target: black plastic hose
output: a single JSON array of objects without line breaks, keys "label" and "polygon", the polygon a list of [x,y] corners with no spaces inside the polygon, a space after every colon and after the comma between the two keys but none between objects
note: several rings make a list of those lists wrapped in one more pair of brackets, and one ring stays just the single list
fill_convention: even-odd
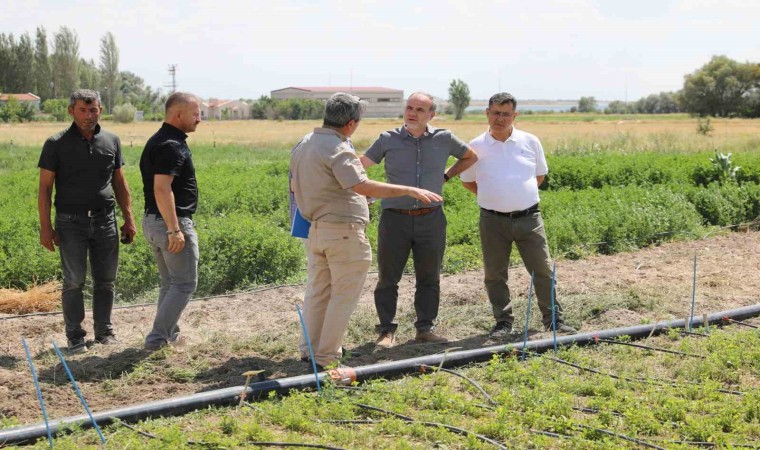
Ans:
[{"label": "black plastic hose", "polygon": [[[523,342],[432,355],[396,361],[386,362],[348,369],[341,369],[319,374],[320,379],[331,378],[338,382],[362,381],[375,378],[387,378],[416,373],[420,365],[453,367],[488,361],[496,354],[510,354],[523,350]],[[236,405],[244,386],[238,386],[123,407],[93,414],[95,421],[101,425],[111,424],[115,418],[125,422],[134,422],[154,417],[179,415],[211,406]],[[596,338],[609,339],[627,335],[632,339],[642,339],[652,335],[664,333],[673,328],[684,328],[687,320],[679,319],[659,323],[588,332],[559,337],[556,344],[566,346],[575,344],[581,346],[596,344]],[[249,384],[246,390],[246,398],[262,398],[273,392],[283,395],[294,389],[311,389],[315,387],[315,377],[311,374]],[[45,423],[29,425],[0,430],[0,445],[30,442],[46,437]],[[691,326],[719,325],[724,322],[724,318],[739,320],[760,316],[760,304],[709,314],[705,324],[701,317],[695,317]],[[74,426],[85,428],[93,425],[87,415],[79,415],[49,421],[50,429],[54,435]],[[538,353],[553,349],[554,341],[550,338],[527,342],[524,349]]]}]

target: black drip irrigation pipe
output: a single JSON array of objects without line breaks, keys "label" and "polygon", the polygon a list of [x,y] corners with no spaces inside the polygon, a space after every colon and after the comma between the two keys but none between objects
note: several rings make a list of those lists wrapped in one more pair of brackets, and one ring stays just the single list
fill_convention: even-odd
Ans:
[{"label": "black drip irrigation pipe", "polygon": [[[549,338],[527,342],[523,349],[523,343],[493,346],[470,350],[428,355],[421,357],[375,364],[348,369],[342,369],[319,374],[320,380],[335,379],[339,382],[363,381],[376,378],[388,378],[417,373],[420,365],[439,366],[449,368],[479,362],[487,362],[495,355],[516,353],[522,350],[538,353],[554,350],[554,340]],[[135,422],[150,418],[180,415],[212,406],[230,406],[238,404],[243,385],[113,409],[93,414],[94,420],[101,425],[111,424],[117,419],[124,422]],[[622,336],[628,336],[632,339],[643,339],[655,335],[665,333],[674,328],[683,328],[688,325],[686,318],[658,323],[603,330],[558,337],[556,343],[562,346],[576,345],[583,346],[596,344],[598,339],[611,339]],[[283,395],[294,389],[314,389],[317,382],[312,374],[253,383],[245,389],[246,399],[264,398],[272,392]],[[0,445],[26,443],[46,437],[47,431],[44,423],[0,430]],[[703,318],[695,316],[692,321],[692,327],[725,324],[724,318],[739,320],[760,316],[760,304],[708,314],[707,323],[703,323]],[[55,435],[73,427],[87,428],[93,425],[87,415],[78,415],[49,421],[51,433]]]}]

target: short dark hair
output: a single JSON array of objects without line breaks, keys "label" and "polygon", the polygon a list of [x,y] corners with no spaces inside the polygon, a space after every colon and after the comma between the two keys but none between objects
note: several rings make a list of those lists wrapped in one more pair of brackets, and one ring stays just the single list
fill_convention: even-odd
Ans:
[{"label": "short dark hair", "polygon": [[347,93],[337,92],[328,99],[325,105],[325,112],[322,126],[340,129],[344,127],[352,120],[359,122],[366,109],[367,103],[356,96]]},{"label": "short dark hair", "polygon": [[165,105],[165,112],[167,112],[176,105],[183,104],[188,104],[196,102],[199,103],[198,98],[194,95],[189,93],[183,92],[173,92],[167,99]]},{"label": "short dark hair", "polygon": [[76,101],[80,100],[84,102],[89,105],[94,102],[98,102],[98,106],[102,106],[100,95],[98,91],[91,90],[87,89],[78,89],[72,93],[70,99],[69,106],[72,107],[76,104]]},{"label": "short dark hair", "polygon": [[517,109],[517,101],[513,95],[505,92],[497,93],[490,97],[488,104],[489,109],[493,104],[502,105],[509,103],[513,104],[513,109]]}]

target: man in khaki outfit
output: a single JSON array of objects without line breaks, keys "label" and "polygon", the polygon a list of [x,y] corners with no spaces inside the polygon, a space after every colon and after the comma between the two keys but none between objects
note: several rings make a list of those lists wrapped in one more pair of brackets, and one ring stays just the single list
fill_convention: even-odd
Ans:
[{"label": "man in khaki outfit", "polygon": [[[304,301],[304,319],[319,370],[338,363],[342,354],[342,342],[346,332],[350,316],[358,302],[371,262],[371,249],[364,229],[369,220],[369,212],[366,197],[384,198],[408,195],[425,203],[440,202],[443,197],[427,190],[408,186],[395,185],[369,180],[348,138],[355,132],[366,106],[358,97],[344,93],[336,93],[326,102],[323,126],[306,135],[293,152],[290,160],[291,186],[300,212],[311,224],[307,242],[308,278]],[[303,341],[300,346],[301,357],[308,358],[308,347]]]}]

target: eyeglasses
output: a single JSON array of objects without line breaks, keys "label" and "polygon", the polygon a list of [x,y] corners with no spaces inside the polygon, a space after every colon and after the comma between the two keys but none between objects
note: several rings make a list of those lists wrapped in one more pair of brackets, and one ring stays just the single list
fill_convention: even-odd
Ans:
[{"label": "eyeglasses", "polygon": [[515,116],[515,113],[511,113],[494,111],[490,111],[487,113],[495,118],[499,118],[508,119]]}]

